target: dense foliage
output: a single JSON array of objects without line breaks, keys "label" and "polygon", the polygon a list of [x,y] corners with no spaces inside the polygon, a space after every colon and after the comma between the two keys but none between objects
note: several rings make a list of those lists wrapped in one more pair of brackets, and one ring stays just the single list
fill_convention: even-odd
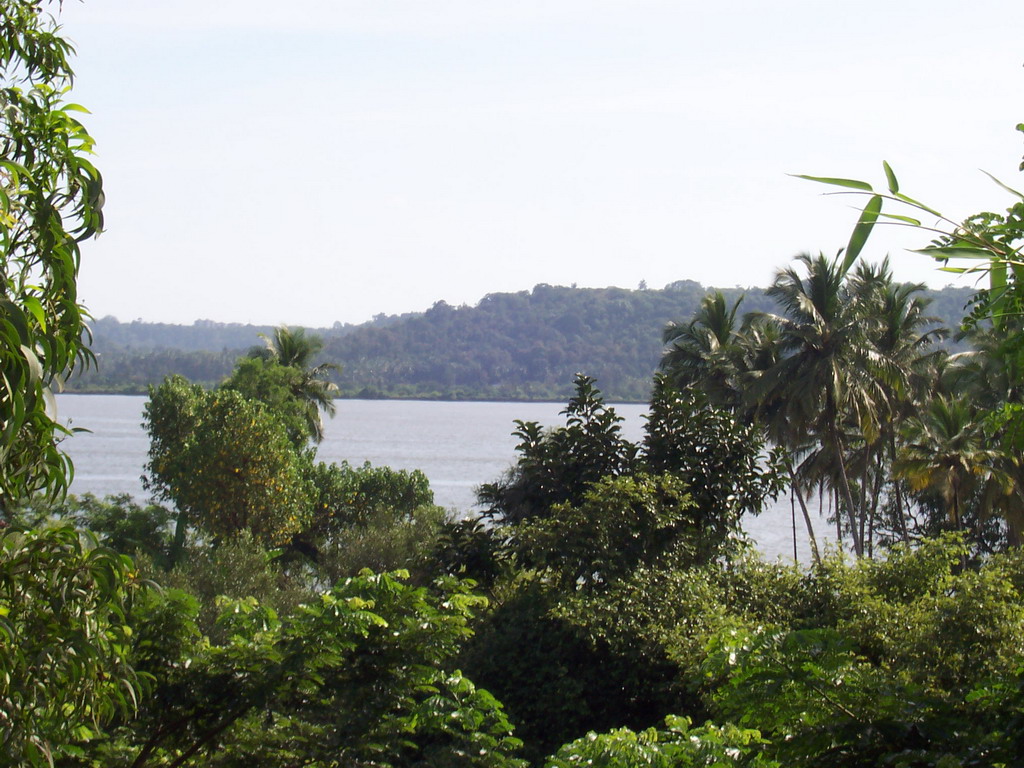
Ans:
[{"label": "dense foliage", "polygon": [[[934,255],[982,254],[993,281],[966,322],[975,346],[959,356],[943,352],[920,287],[894,283],[886,269],[856,262],[884,199],[857,181],[870,197],[845,254],[803,257],[779,274],[759,307],[711,293],[691,318],[666,329],[665,376],[655,379],[645,440],[630,444],[590,376],[577,375],[562,428],[517,421],[518,459],[506,476],[480,489],[488,510],[480,519],[446,520],[421,473],[317,463],[316,446],[333,392],[314,337],[283,327],[237,362],[231,377],[212,389],[172,376],[151,390],[149,484],[168,507],[121,497],[59,499],[69,477],[37,400],[77,355],[82,311],[74,300],[77,249],[57,214],[69,214],[86,235],[98,224],[97,174],[75,154],[91,144],[52,97],[70,76],[62,42],[36,3],[0,0],[5,73],[37,84],[28,95],[10,85],[3,119],[11,158],[46,137],[35,118],[51,121],[56,144],[3,163],[7,337],[27,342],[4,352],[5,381],[32,385],[0,393],[4,523],[0,530],[0,763],[67,768],[248,765],[370,768],[679,767],[877,766],[955,768],[1020,765],[1024,759],[1024,557],[1019,546],[1022,501],[1019,300],[1019,206],[1003,217],[984,213],[934,246]],[[779,492],[785,478],[804,507],[812,489],[830,498],[855,560],[838,551],[819,553],[809,568],[762,561],[743,541],[741,522]],[[440,305],[424,315],[455,329],[460,311]],[[924,208],[901,194],[888,165],[889,198]],[[414,367],[423,358],[391,338]],[[27,286],[35,270],[49,276],[41,288]],[[538,377],[551,368],[534,355]],[[608,289],[624,313],[630,302]]]},{"label": "dense foliage", "polygon": [[[658,332],[669,321],[682,321],[694,313],[706,291],[699,283],[683,280],[660,289],[631,290],[618,288],[595,289],[538,285],[531,291],[487,295],[475,306],[454,307],[441,303],[423,313],[378,318],[362,325],[314,329],[326,341],[318,361],[339,364],[343,370],[332,378],[346,397],[413,397],[459,399],[563,399],[571,395],[573,376],[582,370],[598,379],[604,392],[614,401],[646,401],[661,349]],[[69,383],[74,391],[143,392],[171,374],[180,374],[195,382],[213,386],[231,373],[235,358],[269,328],[206,322],[190,326],[170,326],[105,318],[94,323],[95,348],[103,364]],[[948,328],[958,325],[972,291],[948,288],[927,293],[933,300],[931,310]],[[730,302],[745,293],[745,308],[770,311],[772,303],[761,288],[723,290]]]},{"label": "dense foliage", "polygon": [[65,430],[57,423],[52,393],[72,371],[92,358],[82,339],[83,307],[79,304],[76,284],[80,261],[79,243],[90,238],[102,229],[102,178],[89,159],[94,142],[75,115],[86,110],[64,100],[74,75],[67,60],[72,50],[68,42],[56,34],[56,23],[32,0],[6,0],[0,4],[0,266],[0,433],[0,514],[17,498],[40,489],[58,491],[66,485],[67,465],[55,442]]}]

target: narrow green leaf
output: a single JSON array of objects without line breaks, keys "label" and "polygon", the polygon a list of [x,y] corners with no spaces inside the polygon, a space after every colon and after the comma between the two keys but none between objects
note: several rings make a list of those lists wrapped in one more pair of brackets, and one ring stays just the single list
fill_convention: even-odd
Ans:
[{"label": "narrow green leaf", "polygon": [[855,189],[863,191],[873,192],[871,185],[863,181],[830,177],[821,177],[799,174],[789,174],[793,177],[829,185]]},{"label": "narrow green leaf", "polygon": [[994,255],[992,251],[984,248],[964,246],[947,246],[943,247],[936,246],[919,249],[914,249],[912,252],[930,256],[937,259],[991,259]]},{"label": "narrow green leaf", "polygon": [[34,351],[25,345],[20,345],[20,349],[28,364],[30,374],[33,380],[38,381],[42,379],[43,375],[43,370],[42,365]]},{"label": "narrow green leaf", "polygon": [[1024,194],[1010,187],[988,172],[983,170],[981,172],[990,178],[994,182],[1006,191],[1024,200]]},{"label": "narrow green leaf", "polygon": [[885,161],[883,161],[883,168],[886,176],[889,192],[895,195],[899,192],[899,187],[897,179],[890,165]]},{"label": "narrow green leaf", "polygon": [[917,219],[907,216],[896,214],[884,213],[880,213],[878,217],[905,223],[917,227],[921,226],[921,222]]},{"label": "narrow green leaf", "polygon": [[882,197],[878,195],[873,195],[862,212],[854,229],[847,247],[841,273],[846,273],[859,256],[880,214],[882,205]]},{"label": "narrow green leaf", "polygon": [[997,260],[993,260],[989,270],[990,280],[990,287],[993,293],[1000,291],[1006,287],[1007,281],[1007,263]]},{"label": "narrow green leaf", "polygon": [[24,300],[25,307],[35,319],[43,333],[46,333],[47,327],[45,313],[41,303],[37,297],[31,296],[27,296]]},{"label": "narrow green leaf", "polygon": [[934,209],[908,196],[898,192],[892,194],[897,199],[914,207],[929,213],[940,218],[945,218],[943,215]]}]

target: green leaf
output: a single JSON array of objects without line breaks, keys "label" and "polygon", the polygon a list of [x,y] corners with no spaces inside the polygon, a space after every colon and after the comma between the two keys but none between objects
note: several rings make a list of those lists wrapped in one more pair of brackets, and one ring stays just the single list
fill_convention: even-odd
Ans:
[{"label": "green leaf", "polygon": [[898,193],[899,187],[897,179],[890,165],[885,161],[883,161],[883,167],[886,177],[889,191],[894,195]]},{"label": "green leaf", "polygon": [[845,274],[856,260],[860,254],[880,214],[882,205],[882,197],[878,195],[873,195],[865,207],[852,233],[846,252],[841,272]]},{"label": "green leaf", "polygon": [[26,308],[36,320],[42,332],[46,333],[47,326],[45,312],[39,299],[33,296],[29,296],[24,299],[24,303]]},{"label": "green leaf", "polygon": [[1024,200],[1024,194],[1010,187],[1001,181],[989,172],[982,170],[982,172],[1003,189],[1016,196]]},{"label": "green leaf", "polygon": [[934,246],[920,249],[914,249],[912,252],[930,256],[937,259],[992,259],[994,255],[992,251],[988,249],[978,247],[962,246]]},{"label": "green leaf", "polygon": [[991,265],[989,272],[990,276],[990,287],[993,292],[1000,291],[1006,287],[1007,281],[1007,263],[998,260],[994,260]]},{"label": "green leaf", "polygon": [[907,216],[897,214],[883,213],[878,214],[880,218],[896,221],[918,227],[922,226],[920,220]]},{"label": "green leaf", "polygon": [[855,189],[863,191],[873,192],[871,185],[862,181],[849,179],[830,177],[821,177],[799,174],[789,174],[793,177],[829,185]]},{"label": "green leaf", "polygon": [[920,210],[922,210],[940,218],[945,218],[943,215],[934,209],[908,196],[898,192],[892,194],[897,199]]},{"label": "green leaf", "polygon": [[43,377],[43,370],[42,365],[34,351],[25,345],[21,345],[20,349],[27,362],[32,379],[40,381]]}]

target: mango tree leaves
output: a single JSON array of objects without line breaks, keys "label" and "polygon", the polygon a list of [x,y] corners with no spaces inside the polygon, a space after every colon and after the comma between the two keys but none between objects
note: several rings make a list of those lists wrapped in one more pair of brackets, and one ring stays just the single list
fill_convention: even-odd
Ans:
[{"label": "mango tree leaves", "polygon": [[72,46],[56,34],[56,21],[43,14],[39,3],[29,0],[4,0],[0,5],[0,171],[0,383],[0,507],[43,488],[55,497],[66,491],[72,467],[55,445],[65,431],[57,422],[51,393],[76,367],[93,359],[82,339],[86,314],[78,301],[76,284],[80,262],[79,243],[102,230],[102,178],[88,158],[94,142],[75,115],[85,110],[63,101],[73,77],[68,61]]},{"label": "mango tree leaves", "polygon": [[125,614],[139,586],[128,558],[96,545],[95,538],[66,527],[40,531],[0,530],[0,763],[7,765],[45,765],[68,750],[69,741],[88,742],[113,715],[131,712],[136,707],[143,685],[129,663],[132,629]]}]

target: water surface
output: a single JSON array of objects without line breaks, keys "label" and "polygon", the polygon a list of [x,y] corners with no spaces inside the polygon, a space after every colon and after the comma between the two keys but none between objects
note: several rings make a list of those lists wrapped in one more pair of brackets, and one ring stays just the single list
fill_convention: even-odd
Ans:
[{"label": "water surface", "polygon": [[[332,462],[369,463],[403,469],[421,469],[429,478],[437,503],[465,514],[474,510],[476,486],[497,479],[515,460],[514,420],[536,421],[549,427],[564,424],[561,403],[455,402],[378,400],[338,400],[336,417],[325,424],[325,438],[318,450],[320,461]],[[76,469],[71,492],[98,494],[128,493],[140,498],[146,497],[141,480],[149,442],[141,426],[146,396],[67,394],[58,396],[59,417],[73,427],[89,429],[66,440],[63,447],[72,458]],[[793,540],[790,503],[787,496],[757,518],[749,517],[743,524],[766,555],[793,558]],[[617,404],[614,410],[624,418],[623,435],[636,442],[642,437],[646,405]],[[805,562],[809,555],[804,527],[798,520],[797,552]],[[823,519],[814,521],[820,537],[829,528]]]}]

